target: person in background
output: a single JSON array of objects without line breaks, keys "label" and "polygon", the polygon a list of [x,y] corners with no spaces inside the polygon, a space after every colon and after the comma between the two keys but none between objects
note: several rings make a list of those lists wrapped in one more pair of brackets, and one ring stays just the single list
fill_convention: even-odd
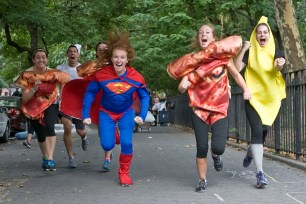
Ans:
[{"label": "person in background", "polygon": [[47,68],[48,56],[46,51],[42,49],[38,49],[33,52],[32,59],[34,65],[30,68],[20,74],[15,83],[18,87],[22,88],[22,100],[23,98],[22,109],[23,113],[31,120],[31,124],[36,134],[42,154],[42,170],[56,171],[55,163],[53,158],[56,144],[56,135],[54,127],[58,117],[58,101],[59,103],[58,95],[62,86],[69,81],[69,75],[54,69]]},{"label": "person in background", "polygon": [[281,104],[281,100],[286,97],[285,82],[280,71],[285,63],[285,57],[283,52],[275,48],[275,44],[272,32],[268,23],[268,18],[263,15],[254,29],[251,35],[250,40],[245,42],[241,50],[235,59],[235,64],[238,71],[240,71],[246,66],[245,79],[253,97],[251,100],[245,102],[245,109],[247,118],[251,127],[251,144],[248,146],[247,153],[243,161],[243,166],[248,167],[253,159],[256,167],[256,188],[264,188],[268,183],[263,170],[263,145],[268,132],[278,114]]},{"label": "person in background", "polygon": [[[88,146],[88,141],[87,132],[83,123],[81,119],[71,117],[71,116],[67,115],[62,112],[60,112],[59,116],[64,127],[64,141],[67,153],[69,158],[68,159],[68,168],[76,168],[75,154],[74,153],[73,149],[72,128],[74,123],[77,134],[81,137],[82,143],[82,148],[85,152],[86,151]],[[81,64],[78,62],[79,56],[79,50],[77,46],[75,45],[70,45],[67,50],[67,54],[68,62],[60,65],[56,67],[56,69],[69,74],[70,78],[70,80],[73,80],[79,78],[76,68]]]},{"label": "person in background", "polygon": [[[96,71],[102,67],[96,67],[96,61],[103,50],[107,49],[107,42],[101,41],[100,41],[96,44],[95,48],[96,56],[96,60],[86,62],[81,65],[77,67],[77,72],[79,77],[81,77],[86,80],[87,79]],[[104,160],[102,165],[102,169],[105,171],[110,171],[111,169],[111,161],[113,156],[113,152],[111,151],[105,151]],[[120,138],[119,137],[119,133],[117,129],[116,130],[116,144],[117,144],[121,143],[119,142]],[[107,65],[107,61],[106,64],[104,65]]]},{"label": "person in background", "polygon": [[[101,55],[98,59],[97,67],[104,67],[94,73],[92,76],[84,96],[82,114],[84,123],[89,124],[92,122],[90,112],[91,107],[95,97],[99,91],[102,91],[102,98],[100,99],[99,122],[99,131],[101,146],[105,151],[109,151],[113,149],[115,144],[115,131],[117,123],[120,133],[121,153],[119,159],[120,166],[118,172],[120,184],[123,186],[131,186],[133,182],[129,175],[133,154],[133,146],[132,142],[133,138],[134,121],[139,124],[143,124],[148,110],[149,102],[149,94],[146,88],[145,80],[143,79],[142,75],[128,64],[135,58],[135,53],[130,44],[127,32],[121,33],[116,30],[109,32],[108,49],[103,51]],[[137,92],[141,105],[140,115],[135,117],[133,106],[133,98],[134,92]],[[107,62],[108,66],[104,66]]]},{"label": "person in background", "polygon": [[23,141],[23,145],[28,148],[31,149],[31,144],[34,133],[34,130],[31,124],[31,123],[30,119],[27,119],[28,130],[27,139]]},{"label": "person in background", "polygon": [[[207,183],[207,168],[208,164],[207,155],[209,149],[208,138],[208,134],[209,126],[211,126],[212,135],[211,140],[211,153],[214,164],[215,171],[221,171],[223,167],[223,162],[220,155],[224,154],[226,142],[228,134],[228,123],[227,112],[229,104],[228,83],[228,72],[232,75],[234,79],[243,90],[243,96],[245,100],[251,99],[251,95],[242,77],[236,69],[231,58],[237,54],[241,47],[242,39],[238,36],[232,36],[222,40],[215,42],[216,38],[214,34],[214,26],[210,24],[204,24],[199,29],[197,33],[197,39],[196,44],[200,51],[193,53],[187,54],[169,64],[167,70],[170,76],[176,79],[183,77],[178,87],[179,92],[183,93],[188,90],[189,100],[189,106],[193,109],[192,118],[196,141],[197,150],[196,157],[196,163],[199,180],[195,192],[205,192]],[[216,50],[221,51],[216,53]]]},{"label": "person in background", "polygon": [[152,113],[155,119],[154,126],[157,126],[158,120],[158,113],[161,109],[161,105],[163,104],[161,104],[159,96],[156,94],[153,99],[154,99],[154,102],[152,108],[151,107]]},{"label": "person in background", "polygon": [[13,92],[12,96],[16,96],[21,97],[22,95],[21,91],[19,91],[19,88],[15,88],[17,89]]}]

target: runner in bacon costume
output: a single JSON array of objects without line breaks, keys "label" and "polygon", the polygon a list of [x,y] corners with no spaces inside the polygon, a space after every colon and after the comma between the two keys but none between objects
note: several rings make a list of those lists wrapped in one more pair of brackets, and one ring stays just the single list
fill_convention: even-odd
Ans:
[{"label": "runner in bacon costume", "polygon": [[211,126],[212,132],[211,152],[214,162],[214,166],[217,171],[221,171],[223,167],[223,163],[220,156],[224,153],[226,141],[228,134],[228,126],[227,113],[229,102],[229,92],[228,71],[231,74],[237,83],[244,91],[243,95],[246,100],[251,97],[250,93],[242,77],[236,69],[231,58],[235,56],[240,50],[242,43],[241,37],[237,36],[232,36],[215,42],[214,30],[213,26],[204,24],[199,28],[197,36],[197,44],[201,51],[194,53],[187,54],[169,64],[167,70],[170,76],[176,79],[183,78],[178,89],[182,93],[188,90],[189,98],[189,104],[193,111],[192,120],[195,132],[197,147],[197,151],[196,160],[199,179],[198,185],[195,192],[201,192],[205,191],[207,182],[206,178],[207,168],[208,138],[208,126]]}]

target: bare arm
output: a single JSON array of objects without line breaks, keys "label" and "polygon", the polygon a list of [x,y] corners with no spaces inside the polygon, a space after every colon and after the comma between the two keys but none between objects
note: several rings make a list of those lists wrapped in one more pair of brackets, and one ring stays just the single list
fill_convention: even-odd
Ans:
[{"label": "bare arm", "polygon": [[38,88],[38,84],[42,83],[40,81],[36,81],[32,88],[33,89],[23,89],[22,94],[22,98],[24,102],[26,102],[30,100],[35,94]]},{"label": "bare arm", "polygon": [[238,71],[239,72],[244,68],[246,64],[242,62],[243,57],[245,53],[250,47],[251,45],[249,41],[245,41],[245,44],[244,42],[243,46],[238,54],[234,59],[234,63],[236,68]]},{"label": "bare arm", "polygon": [[242,89],[244,93],[243,94],[244,100],[248,100],[251,99],[251,94],[245,82],[245,81],[241,75],[238,71],[234,66],[229,66],[228,70],[236,82]]}]

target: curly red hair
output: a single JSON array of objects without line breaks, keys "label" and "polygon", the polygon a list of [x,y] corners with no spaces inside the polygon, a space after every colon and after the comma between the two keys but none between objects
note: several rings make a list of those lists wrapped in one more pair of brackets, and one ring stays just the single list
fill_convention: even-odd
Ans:
[{"label": "curly red hair", "polygon": [[111,58],[113,53],[113,50],[117,49],[126,51],[127,52],[128,64],[134,59],[136,55],[134,49],[131,45],[130,41],[129,40],[129,33],[126,31],[121,33],[116,29],[114,29],[109,32],[107,46],[108,44],[108,48],[100,52],[96,61],[97,61],[97,66],[95,67],[99,68],[104,66],[108,64],[112,64]]}]

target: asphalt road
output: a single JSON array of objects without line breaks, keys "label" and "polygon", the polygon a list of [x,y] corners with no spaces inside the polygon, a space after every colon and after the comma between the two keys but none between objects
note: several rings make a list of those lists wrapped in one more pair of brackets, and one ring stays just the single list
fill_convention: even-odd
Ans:
[{"label": "asphalt road", "polygon": [[27,149],[22,145],[22,141],[12,140],[5,144],[0,144],[0,203],[11,204],[40,204],[44,203],[55,204],[66,204],[103,203],[112,204],[163,203],[167,204],[178,203],[214,203],[228,203],[232,204],[243,203],[261,203],[306,204],[306,171],[269,159],[264,159],[264,167],[269,184],[265,189],[255,189],[255,168],[252,163],[249,168],[242,168],[242,160],[245,154],[244,149],[228,146],[223,156],[224,166],[222,172],[215,172],[212,160],[209,154],[208,184],[206,192],[202,193],[193,192],[197,182],[197,177],[195,161],[195,140],[192,132],[172,127],[163,126],[159,127],[153,127],[151,132],[134,133],[134,155],[131,172],[134,185],[130,187],[123,187],[119,185],[117,173],[118,167],[118,157],[120,153],[120,146],[116,146],[114,150],[115,154],[112,163],[112,170],[108,172],[102,172],[102,162],[104,154],[100,146],[96,128],[89,127],[89,147],[86,152],[81,149],[81,139],[74,135],[74,149],[76,153],[77,163],[77,169],[68,169],[66,152],[61,133],[58,134],[58,140],[56,149],[55,160],[57,168],[56,172],[41,171],[41,155],[36,139],[32,144],[32,149]]}]

